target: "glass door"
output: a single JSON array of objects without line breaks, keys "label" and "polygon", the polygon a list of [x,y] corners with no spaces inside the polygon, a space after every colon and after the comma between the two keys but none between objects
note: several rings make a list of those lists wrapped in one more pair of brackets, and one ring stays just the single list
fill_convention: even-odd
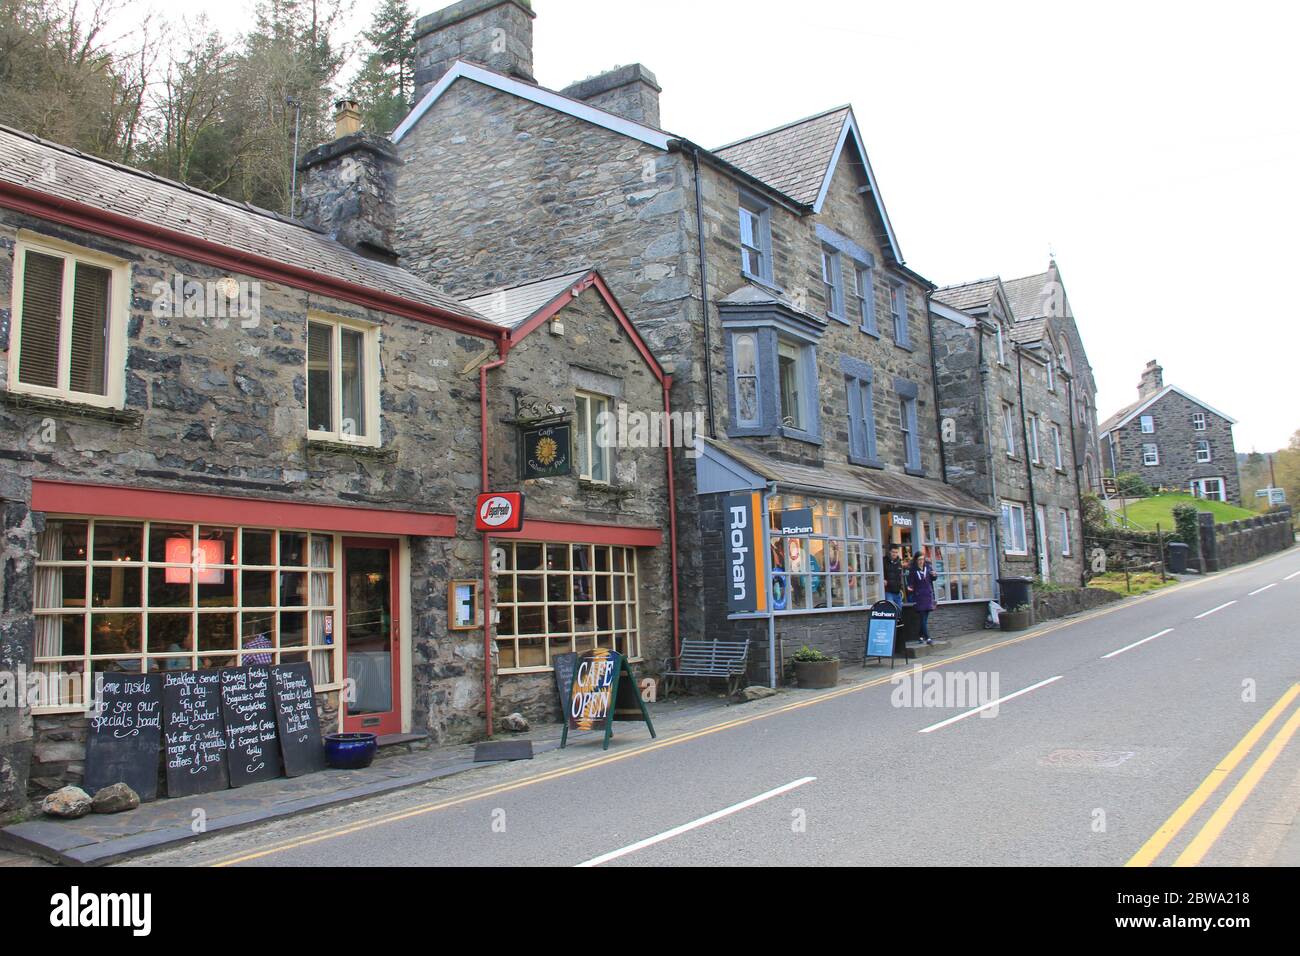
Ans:
[{"label": "glass door", "polygon": [[345,621],[343,647],[346,682],[344,696],[344,731],[388,734],[401,733],[399,606],[397,583],[398,573],[398,542],[393,540],[345,538],[343,544],[343,612]]}]

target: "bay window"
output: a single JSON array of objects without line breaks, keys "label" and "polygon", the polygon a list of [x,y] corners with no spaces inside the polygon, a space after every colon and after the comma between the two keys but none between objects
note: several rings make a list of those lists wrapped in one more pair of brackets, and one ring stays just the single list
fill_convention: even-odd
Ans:
[{"label": "bay window", "polygon": [[974,518],[925,512],[920,512],[921,541],[936,573],[935,592],[937,600],[958,601],[989,600],[993,597],[992,585],[993,571],[991,557],[989,521]]},{"label": "bay window", "polygon": [[[771,580],[771,606],[774,612],[787,614],[821,610],[866,608],[883,598],[878,513],[874,507],[864,504],[795,495],[774,495],[768,500]],[[781,535],[782,513],[806,509],[812,512],[812,532],[807,535]]]}]

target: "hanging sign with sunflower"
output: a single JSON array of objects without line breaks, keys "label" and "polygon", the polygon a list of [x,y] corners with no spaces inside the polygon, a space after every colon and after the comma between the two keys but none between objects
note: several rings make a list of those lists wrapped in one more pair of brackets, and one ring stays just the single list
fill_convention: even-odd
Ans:
[{"label": "hanging sign with sunflower", "polygon": [[571,423],[567,420],[563,422],[533,425],[520,428],[520,443],[521,479],[531,479],[571,474]]}]

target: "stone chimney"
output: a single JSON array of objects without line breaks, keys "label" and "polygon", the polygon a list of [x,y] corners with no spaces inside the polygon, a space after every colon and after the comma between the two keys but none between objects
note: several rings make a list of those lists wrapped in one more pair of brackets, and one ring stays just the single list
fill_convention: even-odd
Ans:
[{"label": "stone chimney", "polygon": [[414,32],[416,46],[415,99],[417,103],[457,60],[464,60],[533,83],[533,37],[531,0],[463,0],[416,20]]},{"label": "stone chimney", "polygon": [[596,107],[648,126],[660,128],[660,111],[659,100],[661,89],[653,73],[638,62],[630,65],[618,67],[597,76],[573,84],[560,91],[563,95],[589,103]]},{"label": "stone chimney", "polygon": [[394,251],[395,210],[394,203],[395,174],[400,163],[394,146],[385,138],[361,129],[360,107],[355,100],[338,100],[336,104],[335,122],[337,138],[310,151],[300,161],[298,216],[360,254],[383,261],[396,262],[398,256]]},{"label": "stone chimney", "polygon": [[1156,360],[1151,360],[1146,366],[1142,374],[1139,386],[1139,399],[1144,399],[1159,392],[1163,387],[1163,371]]}]

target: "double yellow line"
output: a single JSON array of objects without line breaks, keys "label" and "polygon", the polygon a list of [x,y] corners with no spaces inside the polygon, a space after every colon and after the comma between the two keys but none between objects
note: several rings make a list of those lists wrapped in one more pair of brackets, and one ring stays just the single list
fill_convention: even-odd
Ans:
[{"label": "double yellow line", "polygon": [[[1126,867],[1150,866],[1177,836],[1242,762],[1278,719],[1300,696],[1300,682],[1292,685],[1207,776],[1196,789],[1129,860]],[[1174,866],[1195,866],[1200,863],[1300,727],[1300,708],[1297,708],[1269,742],[1254,762],[1174,862]]]}]

